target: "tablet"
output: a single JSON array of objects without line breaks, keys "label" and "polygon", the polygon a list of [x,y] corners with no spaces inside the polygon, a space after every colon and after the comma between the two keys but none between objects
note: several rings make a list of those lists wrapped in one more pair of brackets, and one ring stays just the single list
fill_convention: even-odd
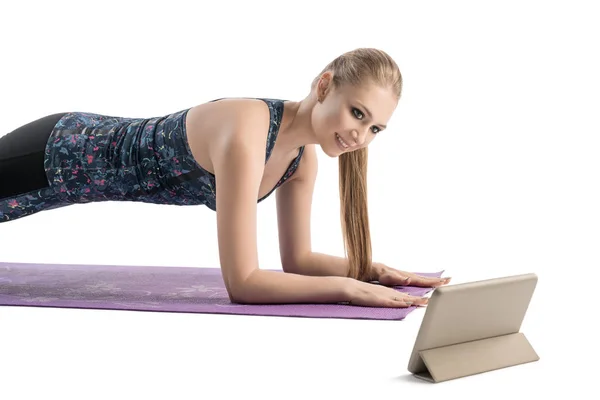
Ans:
[{"label": "tablet", "polygon": [[532,361],[537,361],[539,358],[523,334],[519,332],[538,280],[537,274],[525,274],[438,287],[433,292],[430,298],[409,360],[408,369],[415,376],[431,382],[438,382]]}]

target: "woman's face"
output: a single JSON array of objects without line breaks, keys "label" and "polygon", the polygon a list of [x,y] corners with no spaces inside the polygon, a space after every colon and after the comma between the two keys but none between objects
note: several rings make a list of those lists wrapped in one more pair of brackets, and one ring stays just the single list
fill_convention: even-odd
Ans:
[{"label": "woman's face", "polygon": [[397,100],[391,90],[374,84],[365,84],[359,87],[354,87],[348,85],[334,89],[331,84],[323,97],[328,80],[324,76],[317,85],[317,98],[321,97],[324,101],[316,103],[312,116],[312,125],[320,145],[324,152],[331,157],[336,157],[346,152],[353,151],[368,146],[378,133],[384,130],[397,105]]}]

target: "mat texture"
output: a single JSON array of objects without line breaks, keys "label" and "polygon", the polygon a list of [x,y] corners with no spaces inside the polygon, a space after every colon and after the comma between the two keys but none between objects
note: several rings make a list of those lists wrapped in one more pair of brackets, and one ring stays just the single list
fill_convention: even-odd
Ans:
[{"label": "mat texture", "polygon": [[[0,262],[0,306],[25,306],[172,312],[304,317],[391,320],[402,320],[417,307],[401,308],[385,308],[365,307],[342,304],[286,304],[246,305],[233,303],[229,300],[219,268],[101,265],[85,265]],[[400,292],[421,296],[431,292],[431,288],[408,287],[396,287]],[[427,276],[442,276],[443,271],[435,273],[418,273]]]}]

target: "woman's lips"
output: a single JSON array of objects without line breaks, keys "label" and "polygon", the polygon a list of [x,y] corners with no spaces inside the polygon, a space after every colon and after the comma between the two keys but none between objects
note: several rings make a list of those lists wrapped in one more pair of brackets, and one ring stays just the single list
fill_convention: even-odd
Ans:
[{"label": "woman's lips", "polygon": [[339,148],[344,151],[348,148],[350,147],[340,136],[336,131],[335,135],[336,143],[337,143]]}]

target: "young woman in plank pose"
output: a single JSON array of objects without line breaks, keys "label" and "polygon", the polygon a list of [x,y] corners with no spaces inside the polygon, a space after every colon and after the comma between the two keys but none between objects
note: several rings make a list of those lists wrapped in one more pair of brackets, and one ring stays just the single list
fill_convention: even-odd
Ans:
[{"label": "young woman in plank pose", "polygon": [[[388,286],[409,285],[435,287],[449,283],[449,278],[429,278],[394,269],[372,260],[367,205],[367,147],[386,126],[401,96],[402,77],[398,66],[388,54],[379,49],[360,48],[341,55],[327,65],[312,83],[310,93],[300,101],[259,98],[231,98],[215,100],[171,114],[153,118],[126,118],[82,112],[71,112],[49,115],[29,123],[0,138],[0,222],[11,221],[43,211],[75,204],[103,201],[135,201],[159,204],[186,205],[205,205],[216,212],[220,261],[224,281],[231,301],[239,303],[325,303],[348,302],[357,306],[402,307],[426,304],[427,299],[404,294]],[[329,157],[338,157],[342,228],[347,258],[313,252],[311,248],[310,220],[313,191],[317,172],[316,145]],[[257,249],[257,204],[275,191],[276,198],[281,260],[284,273],[259,269]]]}]

